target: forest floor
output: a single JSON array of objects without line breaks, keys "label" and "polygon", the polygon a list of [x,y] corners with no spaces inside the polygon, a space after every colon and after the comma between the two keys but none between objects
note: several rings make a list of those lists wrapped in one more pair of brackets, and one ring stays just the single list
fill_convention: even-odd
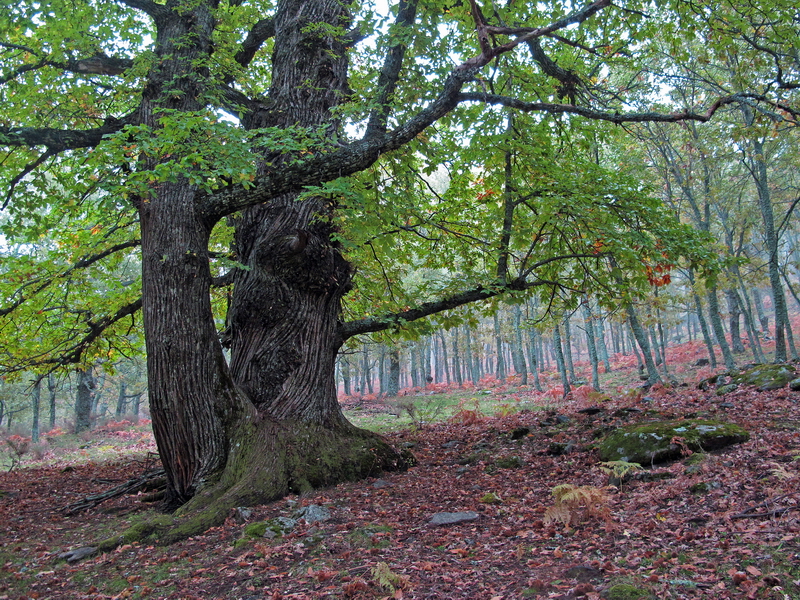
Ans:
[{"label": "forest floor", "polygon": [[[141,502],[142,494],[119,497],[77,514],[67,515],[64,507],[137,476],[151,466],[152,440],[143,432],[96,430],[82,461],[80,453],[48,463],[46,459],[0,474],[0,599],[166,598],[175,599],[392,598],[509,600],[519,598],[744,598],[800,599],[800,392],[741,389],[721,397],[690,384],[644,391],[621,385],[600,396],[584,393],[569,402],[522,387],[496,384],[485,390],[459,390],[459,401],[440,422],[426,423],[418,417],[411,427],[385,433],[395,445],[410,447],[419,463],[406,472],[340,486],[254,508],[246,523],[233,516],[222,526],[168,547],[133,544],[71,564],[58,556],[67,550],[91,544],[153,514],[153,506]],[[750,431],[750,440],[709,454],[699,463],[688,457],[648,469],[659,477],[635,479],[611,487],[594,448],[597,437],[614,426],[655,418],[709,417],[734,421]],[[563,484],[582,486],[596,494],[598,511],[576,513],[572,526],[546,520],[546,511],[554,505],[553,487]],[[308,504],[326,508],[328,519],[310,523],[301,520],[283,537],[247,537],[245,529],[253,523],[292,515]],[[391,407],[378,400],[361,398],[348,400],[363,413],[391,415]],[[432,516],[441,512],[473,512],[474,520],[448,525],[431,525]],[[89,449],[114,448],[135,441],[127,453],[100,460]],[[569,453],[552,454],[553,442],[571,444]],[[682,379],[696,381],[699,373],[687,369]],[[635,367],[627,365],[628,379],[635,378]],[[593,414],[579,411],[590,407],[603,409]]]}]

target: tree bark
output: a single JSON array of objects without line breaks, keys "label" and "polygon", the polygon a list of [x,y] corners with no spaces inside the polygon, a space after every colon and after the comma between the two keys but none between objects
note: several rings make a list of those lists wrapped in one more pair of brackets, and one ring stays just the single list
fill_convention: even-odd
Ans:
[{"label": "tree bark", "polygon": [[584,298],[581,306],[583,313],[585,330],[587,342],[587,346],[591,367],[592,387],[598,391],[600,390],[598,362],[598,354],[595,342],[595,334],[593,320],[593,316],[589,304],[588,298]]},{"label": "tree bark", "polygon": [[34,383],[31,396],[32,412],[31,441],[34,443],[38,443],[40,438],[40,425],[39,420],[40,414],[41,394],[42,382],[41,378],[37,378]]},{"label": "tree bark", "polygon": [[717,287],[715,279],[707,282],[707,297],[709,316],[716,341],[722,353],[724,362],[728,370],[733,370],[735,367],[735,362],[728,343],[726,337],[720,314],[717,293]]},{"label": "tree bark", "polygon": [[497,359],[495,375],[498,381],[504,382],[506,378],[506,366],[503,348],[503,339],[499,317],[499,311],[495,311],[493,318],[495,341],[495,351]]},{"label": "tree bark", "polygon": [[661,379],[652,356],[650,345],[647,338],[647,335],[639,320],[635,308],[629,302],[626,306],[631,331],[642,352],[642,359],[647,375],[646,385],[650,386],[656,383],[661,383]]},{"label": "tree bark", "polygon": [[389,352],[389,370],[387,386],[387,395],[393,397],[398,395],[400,386],[400,353],[398,348],[392,347]]},{"label": "tree bark", "polygon": [[570,382],[567,373],[562,346],[562,337],[560,331],[560,326],[556,324],[553,331],[553,349],[555,358],[562,383],[563,391],[563,397],[567,396],[571,390]]},{"label": "tree bark", "polygon": [[55,377],[52,373],[49,374],[47,379],[48,383],[49,401],[49,430],[53,430],[55,428],[56,420],[56,381]]},{"label": "tree bark", "polygon": [[92,398],[95,387],[95,381],[92,372],[92,367],[78,370],[77,375],[77,388],[75,406],[75,432],[79,433],[91,429],[91,416]]}]

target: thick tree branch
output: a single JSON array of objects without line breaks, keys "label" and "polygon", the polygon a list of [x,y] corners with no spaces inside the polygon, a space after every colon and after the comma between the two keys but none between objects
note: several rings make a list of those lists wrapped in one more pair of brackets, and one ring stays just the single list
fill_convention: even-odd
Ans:
[{"label": "thick tree branch", "polygon": [[508,284],[489,287],[482,286],[456,294],[445,299],[423,303],[415,308],[391,314],[366,318],[340,324],[340,334],[342,341],[359,334],[371,333],[399,327],[404,323],[413,321],[462,306],[501,295],[510,291],[521,291],[535,287],[555,283],[547,281],[539,280],[532,282],[527,282],[523,280],[515,280]]},{"label": "thick tree branch", "polygon": [[132,116],[128,116],[121,119],[117,119],[112,117],[106,118],[102,126],[94,129],[80,130],[69,130],[50,128],[12,127],[0,127],[0,146],[23,147],[31,147],[44,146],[50,153],[56,153],[66,150],[92,147],[96,147],[105,136],[118,132],[127,124],[134,121]]},{"label": "thick tree branch", "polygon": [[489,48],[454,68],[443,84],[440,93],[432,102],[403,124],[383,134],[365,136],[359,141],[348,144],[330,152],[322,152],[304,161],[271,170],[257,180],[251,189],[237,188],[224,190],[212,195],[198,197],[198,210],[205,215],[210,226],[223,216],[253,205],[265,202],[279,194],[300,191],[307,186],[313,186],[362,171],[374,163],[382,154],[402,147],[429,126],[447,114],[465,98],[460,92],[465,83],[473,78],[479,70],[503,53],[512,51],[520,44],[584,21],[611,4],[611,0],[598,0],[547,26],[535,29],[505,44]]},{"label": "thick tree branch", "polygon": [[[391,47],[386,55],[378,82],[378,93],[376,98],[377,108],[372,112],[367,126],[366,137],[371,137],[375,135],[385,133],[389,114],[391,98],[397,86],[407,47],[406,41],[401,41]],[[395,22],[395,26],[398,30],[411,28],[415,22],[418,0],[401,0]]]},{"label": "thick tree branch", "polygon": [[558,89],[559,100],[565,97],[569,99],[570,103],[574,103],[579,90],[584,85],[582,81],[573,71],[562,68],[546,54],[541,46],[539,39],[532,39],[527,44],[534,59],[539,65],[545,74],[558,80],[561,84]]},{"label": "thick tree branch", "polygon": [[270,17],[258,21],[252,28],[241,45],[242,47],[235,56],[235,61],[239,64],[244,67],[248,66],[265,41],[271,38],[275,35],[275,31],[274,20]]},{"label": "thick tree branch", "polygon": [[[518,277],[507,283],[498,281],[488,286],[479,286],[473,289],[458,293],[444,299],[424,303],[415,308],[399,312],[342,323],[340,327],[340,334],[342,341],[346,340],[356,335],[381,331],[398,327],[404,323],[414,321],[465,305],[499,296],[506,293],[517,291],[523,291],[546,285],[563,288],[564,284],[544,279],[528,280],[524,277]],[[596,258],[595,254],[588,254],[578,253],[547,258],[537,262],[528,269],[527,274],[538,268],[554,262],[591,257]]]},{"label": "thick tree branch", "polygon": [[116,2],[134,9],[140,10],[154,19],[157,20],[167,17],[173,14],[171,10],[167,6],[159,4],[151,0],[115,0]]}]

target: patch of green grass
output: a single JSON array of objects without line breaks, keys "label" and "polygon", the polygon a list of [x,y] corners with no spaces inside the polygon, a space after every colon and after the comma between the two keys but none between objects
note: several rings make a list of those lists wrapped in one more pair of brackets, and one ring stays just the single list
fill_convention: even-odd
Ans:
[{"label": "patch of green grass", "polygon": [[365,411],[359,407],[343,411],[345,415],[354,425],[379,433],[384,433],[408,429],[424,429],[427,425],[465,416],[467,412],[478,418],[496,415],[504,416],[523,410],[542,410],[547,407],[528,401],[509,401],[508,395],[514,391],[510,389],[499,395],[486,391],[471,391],[390,398],[385,400],[385,409],[377,411]]},{"label": "patch of green grass", "polygon": [[129,583],[127,579],[121,578],[116,578],[106,583],[104,587],[106,592],[112,594],[118,594],[130,587]]}]

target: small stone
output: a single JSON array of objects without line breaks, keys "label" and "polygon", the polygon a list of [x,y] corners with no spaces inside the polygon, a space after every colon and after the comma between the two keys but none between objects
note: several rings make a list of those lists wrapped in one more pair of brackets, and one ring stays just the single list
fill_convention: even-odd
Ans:
[{"label": "small stone", "polygon": [[74,563],[79,561],[86,557],[90,556],[96,552],[97,548],[93,547],[83,547],[76,549],[65,552],[58,555],[59,557],[65,559],[69,563]]},{"label": "small stone", "polygon": [[464,512],[442,512],[434,514],[428,522],[429,525],[439,526],[452,525],[476,520],[480,517],[478,513],[470,511]]},{"label": "small stone", "polygon": [[605,411],[605,409],[600,407],[596,407],[587,407],[576,411],[581,414],[592,415],[598,414]]},{"label": "small stone", "polygon": [[718,405],[722,408],[734,408],[735,406],[736,405],[730,402],[723,402]]},{"label": "small stone", "polygon": [[448,449],[457,447],[461,442],[457,440],[452,440],[441,444],[442,449],[443,448]]},{"label": "small stone", "polygon": [[234,519],[237,523],[242,524],[249,520],[252,516],[253,512],[249,508],[243,507],[235,507],[233,513],[234,511]]},{"label": "small stone", "polygon": [[568,416],[564,415],[557,415],[556,418],[556,422],[560,424],[565,424],[570,422],[570,418]]},{"label": "small stone", "polygon": [[388,487],[392,487],[393,484],[383,479],[378,479],[372,483],[372,487],[378,489],[386,488]]}]

